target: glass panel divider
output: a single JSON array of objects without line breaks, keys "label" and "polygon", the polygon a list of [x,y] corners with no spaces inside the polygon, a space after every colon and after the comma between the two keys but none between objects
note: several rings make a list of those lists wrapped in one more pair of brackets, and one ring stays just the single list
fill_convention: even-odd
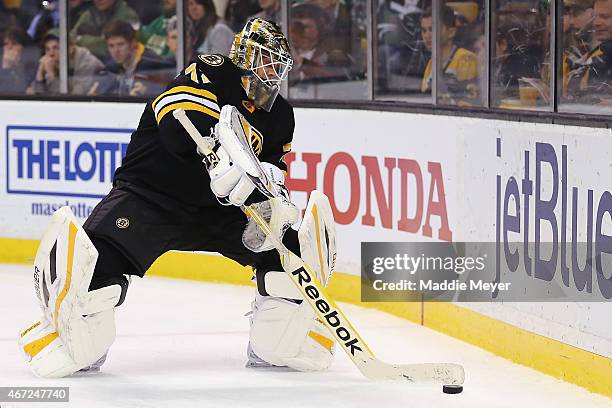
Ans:
[{"label": "glass panel divider", "polygon": [[59,49],[60,53],[59,66],[59,80],[60,78],[59,91],[62,94],[67,94],[69,91],[68,82],[69,60],[68,53],[69,55],[68,11],[67,0],[59,0],[59,14],[60,18],[59,25]]}]

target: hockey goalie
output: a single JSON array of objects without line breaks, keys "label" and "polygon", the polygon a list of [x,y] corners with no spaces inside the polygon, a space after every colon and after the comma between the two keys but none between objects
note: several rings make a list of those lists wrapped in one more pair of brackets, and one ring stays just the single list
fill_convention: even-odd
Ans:
[{"label": "hockey goalie", "polygon": [[[199,55],[170,83],[165,91],[148,103],[133,134],[122,166],[116,171],[112,190],[97,206],[82,227],[67,206],[56,212],[41,241],[35,260],[34,281],[43,316],[20,333],[19,343],[30,369],[39,377],[64,377],[79,371],[96,371],[103,364],[115,339],[115,309],[125,301],[131,275],[142,276],[158,257],[168,250],[217,252],[243,265],[252,265],[257,286],[250,316],[250,332],[247,350],[247,367],[281,366],[303,371],[325,370],[333,360],[334,342],[282,268],[279,255],[259,226],[240,209],[244,205],[254,205],[286,247],[306,260],[325,286],[331,277],[335,259],[335,230],[329,202],[322,193],[313,192],[299,228],[290,227],[298,222],[299,212],[289,199],[284,184],[284,155],[290,151],[294,125],[293,109],[279,93],[281,82],[287,77],[292,61],[287,41],[277,25],[260,19],[251,19],[236,36],[229,57],[218,55]],[[172,113],[181,108],[202,135],[210,135],[212,153],[202,154]],[[270,199],[256,189],[257,181],[245,171],[249,159],[265,171],[262,181],[279,194]],[[247,146],[245,157],[236,157],[220,138],[219,133]]]}]

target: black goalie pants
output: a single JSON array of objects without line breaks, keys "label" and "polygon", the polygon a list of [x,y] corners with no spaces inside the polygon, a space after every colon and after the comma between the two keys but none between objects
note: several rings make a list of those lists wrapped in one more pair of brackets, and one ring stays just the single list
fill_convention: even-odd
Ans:
[{"label": "black goalie pants", "polygon": [[[157,258],[168,250],[217,252],[245,266],[250,265],[256,269],[258,277],[268,271],[282,271],[279,256],[276,250],[255,253],[245,248],[242,242],[242,235],[248,220],[239,207],[216,205],[218,206],[193,209],[181,205],[163,195],[131,185],[119,184],[97,205],[84,224],[84,229],[98,250],[99,254],[90,288],[92,290],[118,283],[127,288],[127,282],[124,275],[137,275],[142,277]],[[290,228],[286,233],[283,241],[292,250],[299,254],[299,246],[296,232]]]}]

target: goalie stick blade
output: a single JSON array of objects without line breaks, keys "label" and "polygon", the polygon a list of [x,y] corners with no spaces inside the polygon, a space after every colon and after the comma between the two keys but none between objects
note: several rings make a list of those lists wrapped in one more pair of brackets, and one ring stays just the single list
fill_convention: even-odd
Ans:
[{"label": "goalie stick blade", "polygon": [[375,380],[387,380],[404,381],[417,384],[463,385],[465,378],[464,370],[461,365],[452,363],[428,363],[406,364],[388,364],[375,358],[362,365],[357,363],[360,370],[368,379]]}]

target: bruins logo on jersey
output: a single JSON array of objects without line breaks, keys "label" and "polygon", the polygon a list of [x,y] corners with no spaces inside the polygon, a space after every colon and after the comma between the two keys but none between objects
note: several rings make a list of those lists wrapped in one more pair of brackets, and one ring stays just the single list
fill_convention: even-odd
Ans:
[{"label": "bruins logo on jersey", "polygon": [[250,139],[249,142],[254,152],[258,156],[260,155],[263,149],[263,135],[257,129],[250,125],[248,121],[241,116],[241,122],[243,130],[245,135]]},{"label": "bruins logo on jersey", "polygon": [[200,55],[198,56],[201,61],[209,65],[214,66],[218,66],[222,65],[224,60],[222,56],[218,55],[211,55],[205,54],[207,55]]}]

